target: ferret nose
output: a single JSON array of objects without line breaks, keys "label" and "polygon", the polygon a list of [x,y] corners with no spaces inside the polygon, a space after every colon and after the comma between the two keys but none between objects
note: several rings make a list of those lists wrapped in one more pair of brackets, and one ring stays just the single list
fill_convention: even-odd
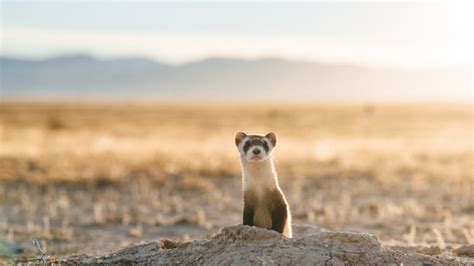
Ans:
[{"label": "ferret nose", "polygon": [[253,150],[253,154],[257,155],[260,154],[261,150],[260,152],[260,149],[256,148]]}]

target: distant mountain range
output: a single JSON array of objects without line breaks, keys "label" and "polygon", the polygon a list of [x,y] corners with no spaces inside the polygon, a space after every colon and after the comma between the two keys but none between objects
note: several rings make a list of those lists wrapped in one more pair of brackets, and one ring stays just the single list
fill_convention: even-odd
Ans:
[{"label": "distant mountain range", "polygon": [[142,58],[128,58],[109,60],[102,60],[86,55],[70,55],[36,61],[12,58],[0,58],[0,95],[2,100],[151,100],[297,100],[334,101],[410,101],[414,100],[433,101],[468,101],[472,99],[472,85],[471,66],[454,68],[431,68],[413,69],[364,67],[352,65],[342,65],[272,59],[247,60],[214,58],[180,65],[170,65]]}]

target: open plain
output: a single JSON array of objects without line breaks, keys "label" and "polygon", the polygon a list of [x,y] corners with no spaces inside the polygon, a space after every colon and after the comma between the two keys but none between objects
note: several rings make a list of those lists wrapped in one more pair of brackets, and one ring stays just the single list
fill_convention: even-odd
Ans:
[{"label": "open plain", "polygon": [[235,131],[263,133],[274,131],[279,135],[274,155],[281,186],[291,206],[294,224],[308,224],[339,231],[367,232],[376,235],[384,246],[419,249],[436,254],[448,253],[462,246],[474,244],[474,140],[473,109],[471,105],[437,104],[312,104],[168,103],[100,104],[96,103],[46,104],[4,103],[0,105],[0,249],[2,260],[24,260],[36,257],[37,250],[31,239],[36,238],[49,256],[57,257],[78,253],[96,255],[137,242],[164,239],[186,241],[210,235],[227,226],[241,223],[242,202],[239,159],[233,140]]}]

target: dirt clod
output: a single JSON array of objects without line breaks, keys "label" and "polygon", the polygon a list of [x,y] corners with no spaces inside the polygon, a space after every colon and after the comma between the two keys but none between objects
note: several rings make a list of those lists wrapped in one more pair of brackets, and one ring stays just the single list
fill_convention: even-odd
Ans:
[{"label": "dirt clod", "polygon": [[453,249],[453,254],[458,255],[456,256],[460,256],[473,257],[474,259],[474,244],[470,244],[472,245],[465,245],[458,248],[454,250]]},{"label": "dirt clod", "polygon": [[423,254],[431,256],[437,255],[441,254],[442,250],[437,246],[427,246],[425,247],[421,246],[416,249],[417,252]]},{"label": "dirt clod", "polygon": [[168,239],[164,239],[159,242],[159,247],[162,249],[169,249],[176,248],[180,243],[176,241],[173,241]]}]

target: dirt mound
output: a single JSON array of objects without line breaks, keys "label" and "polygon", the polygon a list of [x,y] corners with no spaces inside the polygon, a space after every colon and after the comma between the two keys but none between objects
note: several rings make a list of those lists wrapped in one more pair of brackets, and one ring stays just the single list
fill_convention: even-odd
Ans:
[{"label": "dirt mound", "polygon": [[376,236],[367,233],[337,232],[329,231],[309,226],[294,226],[295,238],[288,239],[273,231],[247,226],[238,225],[224,228],[218,233],[208,239],[196,240],[180,244],[168,240],[164,240],[138,244],[97,257],[92,257],[84,255],[76,255],[56,260],[56,262],[71,264],[81,263],[86,264],[121,263],[152,264],[173,264],[186,265],[190,264],[233,265],[265,264],[296,265],[330,264],[334,265],[351,264],[363,265],[367,263],[381,265],[413,265],[434,264],[453,265],[462,264],[462,262],[452,257],[431,256],[415,253],[408,254],[381,245]]}]

